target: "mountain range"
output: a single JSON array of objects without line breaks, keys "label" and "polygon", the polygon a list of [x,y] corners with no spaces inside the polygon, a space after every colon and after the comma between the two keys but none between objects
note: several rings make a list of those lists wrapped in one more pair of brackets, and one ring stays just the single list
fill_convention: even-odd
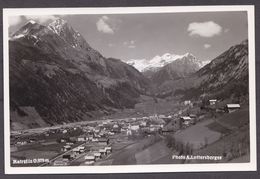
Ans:
[{"label": "mountain range", "polygon": [[159,98],[165,98],[175,96],[181,96],[182,99],[197,99],[203,96],[213,97],[221,99],[248,95],[248,42],[246,40],[239,44],[232,47],[211,61],[203,62],[197,59],[192,54],[176,55],[167,53],[161,56],[157,56],[150,60],[131,60],[126,63],[118,59],[104,57],[96,50],[91,47],[79,32],[73,29],[67,22],[62,19],[58,19],[45,26],[44,26],[33,21],[29,21],[9,38],[9,61],[11,128],[15,130],[61,124],[71,122],[89,120],[96,120],[105,115],[109,115],[126,108],[133,108],[140,100],[141,95],[155,96]]},{"label": "mountain range", "polygon": [[153,71],[157,71],[161,68],[177,60],[190,58],[192,60],[197,63],[200,68],[201,68],[210,62],[211,61],[203,61],[197,60],[195,56],[190,53],[187,53],[183,55],[179,55],[167,53],[166,53],[161,56],[158,55],[149,60],[145,59],[132,59],[127,62],[128,64],[133,66],[138,70],[141,72]]}]

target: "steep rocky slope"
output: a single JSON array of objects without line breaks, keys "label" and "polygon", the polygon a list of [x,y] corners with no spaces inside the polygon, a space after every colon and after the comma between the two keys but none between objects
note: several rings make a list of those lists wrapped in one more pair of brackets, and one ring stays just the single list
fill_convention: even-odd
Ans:
[{"label": "steep rocky slope", "polygon": [[247,96],[248,94],[248,39],[238,44],[233,46],[214,59],[208,64],[196,72],[185,78],[173,81],[173,80],[160,86],[160,94],[165,97],[170,96],[182,95],[184,98],[189,99],[202,97],[202,96],[210,98],[210,97],[215,98],[221,99],[234,98],[238,98],[242,96]]},{"label": "steep rocky slope", "polygon": [[[132,107],[137,101],[140,94],[144,93],[147,87],[147,81],[143,75],[134,68],[119,60],[113,59],[108,59],[104,57],[87,43],[79,32],[75,31],[66,21],[59,19],[46,26],[30,21],[10,37],[9,45],[10,83],[10,92],[11,112],[21,111],[23,107],[29,106],[35,109],[44,121],[51,125],[82,120],[94,119],[99,116],[113,112],[115,109]],[[19,119],[10,119],[19,123]],[[31,115],[23,111],[23,115]]]}]

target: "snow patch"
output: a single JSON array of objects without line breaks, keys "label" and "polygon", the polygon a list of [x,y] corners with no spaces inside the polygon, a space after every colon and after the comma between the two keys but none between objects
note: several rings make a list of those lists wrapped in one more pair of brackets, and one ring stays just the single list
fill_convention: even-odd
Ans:
[{"label": "snow patch", "polygon": [[31,35],[33,38],[38,39],[37,36],[33,35]]},{"label": "snow patch", "polygon": [[37,23],[33,20],[29,20],[28,23],[34,24]]},{"label": "snow patch", "polygon": [[13,39],[16,39],[21,38],[25,36],[24,34],[19,34],[14,36],[13,35]]}]

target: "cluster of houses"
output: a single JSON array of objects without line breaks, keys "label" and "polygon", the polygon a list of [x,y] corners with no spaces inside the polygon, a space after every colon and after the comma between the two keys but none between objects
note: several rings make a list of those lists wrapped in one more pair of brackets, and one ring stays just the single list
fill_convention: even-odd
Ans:
[{"label": "cluster of houses", "polygon": [[[83,142],[83,143],[76,147],[74,147],[75,143],[73,142],[66,142],[64,146],[63,146],[61,150],[65,154],[60,158],[56,159],[53,163],[54,166],[63,166],[68,165],[69,162],[75,159],[84,156],[86,153],[85,160],[86,164],[91,164],[93,163],[89,161],[91,161],[95,162],[97,160],[102,158],[102,157],[107,155],[112,152],[112,147],[107,145],[109,145],[109,139],[107,138],[97,138],[97,140],[92,140],[96,138],[79,136],[78,138],[77,136],[77,142]],[[93,144],[94,147],[95,145],[95,151],[92,151],[86,147],[86,144]]]},{"label": "cluster of houses", "polygon": [[[183,113],[182,109],[177,115],[173,120],[174,122],[170,128],[169,125],[162,130],[166,133],[170,131],[173,132],[179,130],[179,129],[188,127],[188,126],[196,124],[196,123],[200,118],[194,114],[182,115]],[[207,108],[212,110],[216,112],[227,113],[231,113],[241,108],[240,104],[235,103],[229,104],[223,104],[219,105],[219,101],[216,99],[209,99]],[[184,106],[191,107],[193,107],[193,104],[191,100],[187,100],[183,102]]]},{"label": "cluster of houses", "polygon": [[220,105],[219,104],[217,99],[211,99],[209,100],[209,104],[210,108],[212,106],[211,110],[212,109],[213,109],[217,112],[222,112],[231,113],[240,109],[241,108],[240,104],[236,103],[230,103],[223,105],[224,104]]},{"label": "cluster of houses", "polygon": [[84,157],[85,161],[84,164],[87,165],[92,165],[97,161],[103,158],[104,156],[105,158],[108,154],[112,153],[112,147],[108,147],[110,146],[106,147],[105,147],[95,151],[91,152],[84,156],[86,157]]},{"label": "cluster of houses", "polygon": [[129,136],[130,135],[137,134],[141,132],[145,132],[150,133],[156,132],[160,129],[162,128],[165,123],[165,122],[162,118],[166,117],[164,116],[159,116],[155,115],[155,116],[144,117],[123,119],[114,121],[115,120],[109,120],[97,123],[97,125],[95,126],[89,126],[83,127],[83,131],[86,133],[92,134],[93,138],[89,138],[93,141],[93,140],[97,140],[96,138],[101,136],[112,136],[119,133],[124,134]]},{"label": "cluster of houses", "polygon": [[[61,149],[62,152],[67,153],[61,158],[56,159],[53,164],[58,166],[61,165],[67,165],[68,162],[84,154],[85,165],[91,165],[103,158],[112,152],[112,148],[110,145],[110,138],[117,134],[123,134],[127,136],[144,133],[150,134],[155,133],[161,130],[164,126],[165,122],[162,118],[169,118],[161,114],[160,116],[155,115],[155,116],[144,117],[138,118],[130,118],[118,120],[112,120],[100,121],[90,124],[83,125],[79,126],[82,131],[82,135],[72,137],[64,138],[60,138],[58,142],[64,143]],[[84,144],[87,144],[93,147],[88,148],[84,147]],[[78,147],[73,147],[77,144],[81,145]],[[62,132],[66,131],[69,129],[63,129]]]},{"label": "cluster of houses", "polygon": [[[210,107],[215,107],[216,110],[230,113],[235,111],[239,109],[240,109],[241,105],[240,107],[240,104],[236,103],[225,104],[225,106],[223,107],[216,107],[216,105],[217,105],[219,101],[216,99],[210,99],[209,98],[208,103]],[[186,100],[183,102],[184,106],[194,107],[193,106],[193,104],[191,100]]]},{"label": "cluster of houses", "polygon": [[124,134],[129,136],[143,132],[151,133],[156,132],[162,128],[165,122],[159,118],[163,117],[165,116],[149,116],[151,117],[133,118],[118,120],[111,120],[99,121],[91,123],[85,124],[81,124],[73,126],[63,126],[58,128],[50,129],[36,136],[37,140],[32,138],[31,136],[22,140],[14,137],[13,142],[14,147],[17,145],[26,145],[30,143],[41,141],[44,143],[45,139],[53,138],[57,142],[61,144],[61,152],[65,154],[61,157],[57,158],[53,163],[53,165],[67,165],[68,162],[84,154],[88,153],[86,159],[86,160],[90,160],[91,156],[87,148],[83,147],[85,146],[75,147],[75,146],[83,144],[97,145],[101,147],[92,152],[95,157],[95,161],[112,152],[112,148],[109,146],[110,138],[116,134]]}]

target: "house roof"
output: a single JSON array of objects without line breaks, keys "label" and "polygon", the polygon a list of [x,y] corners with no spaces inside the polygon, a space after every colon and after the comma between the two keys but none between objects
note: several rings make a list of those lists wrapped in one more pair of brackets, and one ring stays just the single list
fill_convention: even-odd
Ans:
[{"label": "house roof", "polygon": [[105,150],[111,150],[113,148],[109,147],[105,147]]},{"label": "house roof", "polygon": [[95,156],[85,156],[85,159],[92,160],[96,159],[95,158]]},{"label": "house roof", "polygon": [[240,108],[240,104],[227,104],[227,107],[230,108]]},{"label": "house roof", "polygon": [[106,152],[106,150],[104,149],[99,149],[99,152]]},{"label": "house roof", "polygon": [[191,120],[191,117],[187,116],[182,116],[181,118],[184,120]]},{"label": "house roof", "polygon": [[211,99],[208,101],[216,102],[218,100],[216,99]]},{"label": "house roof", "polygon": [[78,148],[74,148],[73,151],[77,151],[76,152],[81,150]]}]

